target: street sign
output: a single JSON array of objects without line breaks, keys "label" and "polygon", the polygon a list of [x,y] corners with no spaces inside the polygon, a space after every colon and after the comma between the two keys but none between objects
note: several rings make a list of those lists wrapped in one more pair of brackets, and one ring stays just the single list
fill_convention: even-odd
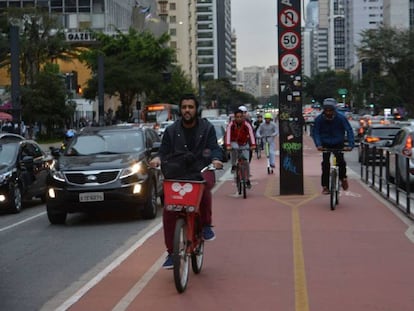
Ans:
[{"label": "street sign", "polygon": [[299,21],[299,15],[294,9],[290,8],[285,8],[287,9],[282,10],[280,14],[280,19],[279,17],[280,22],[284,27],[288,28],[292,28],[298,25]]},{"label": "street sign", "polygon": [[297,48],[300,43],[300,41],[299,37],[295,32],[291,31],[286,31],[288,32],[283,33],[280,39],[281,44],[284,49],[288,50],[292,50]]},{"label": "street sign", "polygon": [[347,95],[348,91],[348,90],[344,88],[341,88],[337,90],[338,94],[341,95]]},{"label": "street sign", "polygon": [[299,68],[300,62],[298,56],[292,53],[288,54],[286,54],[282,56],[281,60],[281,64],[280,64],[283,71],[287,72],[285,73],[290,73],[294,72]]}]

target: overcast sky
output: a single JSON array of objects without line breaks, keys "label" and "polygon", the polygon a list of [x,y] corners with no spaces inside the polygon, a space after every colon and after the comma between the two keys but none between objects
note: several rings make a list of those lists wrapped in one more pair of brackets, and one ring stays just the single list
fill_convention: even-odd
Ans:
[{"label": "overcast sky", "polygon": [[247,67],[256,65],[266,67],[277,64],[277,50],[278,46],[277,39],[277,0],[231,0],[232,20],[232,28],[235,29],[237,38],[237,68],[240,70]]}]

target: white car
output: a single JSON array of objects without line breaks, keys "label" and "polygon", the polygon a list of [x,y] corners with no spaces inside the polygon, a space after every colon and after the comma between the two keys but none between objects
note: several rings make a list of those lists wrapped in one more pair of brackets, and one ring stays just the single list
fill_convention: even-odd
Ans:
[{"label": "white car", "polygon": [[414,126],[408,126],[402,128],[396,135],[393,141],[389,147],[390,154],[389,167],[389,171],[391,180],[396,180],[397,176],[401,181],[402,183],[406,183],[407,180],[406,175],[408,171],[409,180],[410,184],[414,185]]}]

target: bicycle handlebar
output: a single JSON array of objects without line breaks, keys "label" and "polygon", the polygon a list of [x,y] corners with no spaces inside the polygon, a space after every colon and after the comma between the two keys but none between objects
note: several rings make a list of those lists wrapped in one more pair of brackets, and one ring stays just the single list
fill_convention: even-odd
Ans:
[{"label": "bicycle handlebar", "polygon": [[208,171],[220,170],[224,168],[220,167],[222,168],[217,168],[212,164],[214,163],[211,163],[205,167],[201,170],[201,173]]},{"label": "bicycle handlebar", "polygon": [[347,152],[352,151],[352,148],[350,147],[345,147],[340,149],[338,148],[324,148],[320,151],[323,152]]}]

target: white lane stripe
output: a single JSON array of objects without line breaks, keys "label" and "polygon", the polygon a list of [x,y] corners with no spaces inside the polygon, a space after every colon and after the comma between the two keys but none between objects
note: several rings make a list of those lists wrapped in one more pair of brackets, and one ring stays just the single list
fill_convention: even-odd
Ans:
[{"label": "white lane stripe", "polygon": [[125,311],[134,300],[141,292],[150,281],[157,272],[165,259],[165,255],[162,255],[141,278],[118,303],[111,311]]},{"label": "white lane stripe", "polygon": [[[162,228],[162,223],[159,223],[138,241],[109,265],[99,273],[72,296],[66,300],[63,304],[58,307],[55,311],[65,311],[67,310],[80,299],[92,288],[98,283],[107,275],[118,266],[150,237]],[[163,254],[137,282],[133,287],[118,303],[113,310],[118,311],[126,310],[127,308],[140,293],[150,281],[158,270],[160,269],[162,263],[165,258],[165,254]],[[211,191],[215,193],[218,188],[226,181],[220,180]]]},{"label": "white lane stripe", "polygon": [[148,239],[158,231],[162,227],[162,223],[159,223],[155,226],[140,239],[127,250],[123,253],[104,269],[93,278],[80,289],[72,296],[56,309],[56,311],[64,311],[70,308],[74,304],[92,288],[117,267],[129,256],[138,248]]},{"label": "white lane stripe", "polygon": [[1,228],[0,227],[0,232],[6,231],[10,229],[18,226],[22,224],[30,221],[41,216],[45,215],[46,213],[47,212],[43,212],[41,213],[40,213],[30,217],[18,222],[8,226]]}]

